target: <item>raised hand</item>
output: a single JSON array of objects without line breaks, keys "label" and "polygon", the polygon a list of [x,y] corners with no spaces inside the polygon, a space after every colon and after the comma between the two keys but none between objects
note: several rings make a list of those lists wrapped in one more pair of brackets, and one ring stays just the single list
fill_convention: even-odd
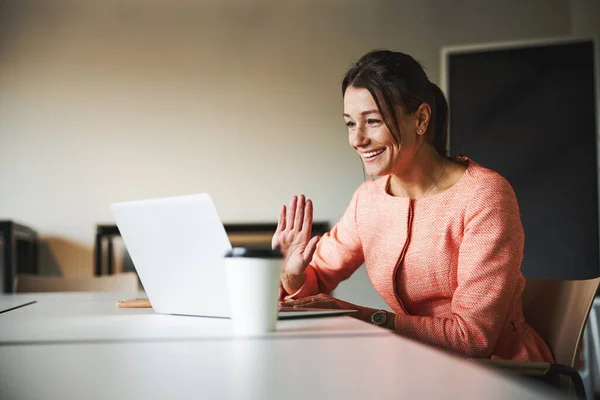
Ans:
[{"label": "raised hand", "polygon": [[295,292],[304,283],[305,277],[305,270],[312,259],[318,242],[320,237],[316,236],[312,238],[313,205],[311,200],[306,201],[304,195],[297,196],[293,196],[289,205],[289,211],[284,204],[280,212],[277,229],[272,239],[272,248],[279,247],[283,256],[282,273],[282,283],[286,292],[291,293]]}]

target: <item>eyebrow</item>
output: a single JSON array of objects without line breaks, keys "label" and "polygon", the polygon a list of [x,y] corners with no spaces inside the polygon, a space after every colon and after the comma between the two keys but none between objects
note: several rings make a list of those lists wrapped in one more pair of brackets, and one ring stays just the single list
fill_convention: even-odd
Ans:
[{"label": "eyebrow", "polygon": [[[369,110],[361,112],[360,115],[362,116],[374,113],[380,114],[378,110],[376,109],[371,109],[373,110]],[[343,113],[343,116],[351,118],[347,113]]]}]

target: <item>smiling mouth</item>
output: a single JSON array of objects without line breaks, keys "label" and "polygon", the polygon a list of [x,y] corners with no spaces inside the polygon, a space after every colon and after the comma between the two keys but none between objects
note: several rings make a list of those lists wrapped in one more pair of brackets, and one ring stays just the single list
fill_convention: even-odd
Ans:
[{"label": "smiling mouth", "polygon": [[379,155],[385,151],[385,147],[381,149],[365,153],[362,154],[362,157],[367,160],[370,159],[371,159]]}]

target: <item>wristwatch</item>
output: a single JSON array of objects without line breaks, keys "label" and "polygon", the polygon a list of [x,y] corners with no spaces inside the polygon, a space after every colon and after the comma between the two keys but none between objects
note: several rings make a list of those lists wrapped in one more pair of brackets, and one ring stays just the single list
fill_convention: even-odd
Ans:
[{"label": "wristwatch", "polygon": [[378,310],[372,314],[371,317],[371,322],[376,325],[380,326],[385,324],[387,320],[387,312],[384,310]]}]

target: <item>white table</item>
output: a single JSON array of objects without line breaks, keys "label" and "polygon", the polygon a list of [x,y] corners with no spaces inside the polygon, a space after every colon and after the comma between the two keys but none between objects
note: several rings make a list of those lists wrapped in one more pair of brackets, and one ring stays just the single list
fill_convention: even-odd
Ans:
[{"label": "white table", "polygon": [[[151,309],[120,309],[116,307],[116,300],[136,297],[129,294],[107,293],[46,293],[33,296],[28,293],[26,300],[36,297],[36,303],[0,315],[0,344],[56,343],[134,341],[145,340],[198,339],[232,339],[233,335],[230,319],[167,315],[157,314]],[[277,332],[264,335],[268,337],[305,336],[312,335],[320,336],[333,335],[392,335],[390,331],[368,324],[358,322],[351,318],[323,318],[286,320],[277,322]]]},{"label": "white table", "polygon": [[0,295],[0,314],[11,311],[18,308],[26,306],[31,304],[35,301],[35,297],[28,296],[14,295]]},{"label": "white table", "polygon": [[278,332],[260,338],[244,339],[231,337],[230,320],[157,315],[150,310],[116,309],[113,302],[123,296],[107,294],[47,294],[38,296],[36,304],[0,314],[0,399],[63,399],[67,398],[112,399],[196,398],[201,399],[292,399],[418,398],[557,399],[553,392],[511,379],[466,360],[458,358],[349,317],[278,321]]}]

